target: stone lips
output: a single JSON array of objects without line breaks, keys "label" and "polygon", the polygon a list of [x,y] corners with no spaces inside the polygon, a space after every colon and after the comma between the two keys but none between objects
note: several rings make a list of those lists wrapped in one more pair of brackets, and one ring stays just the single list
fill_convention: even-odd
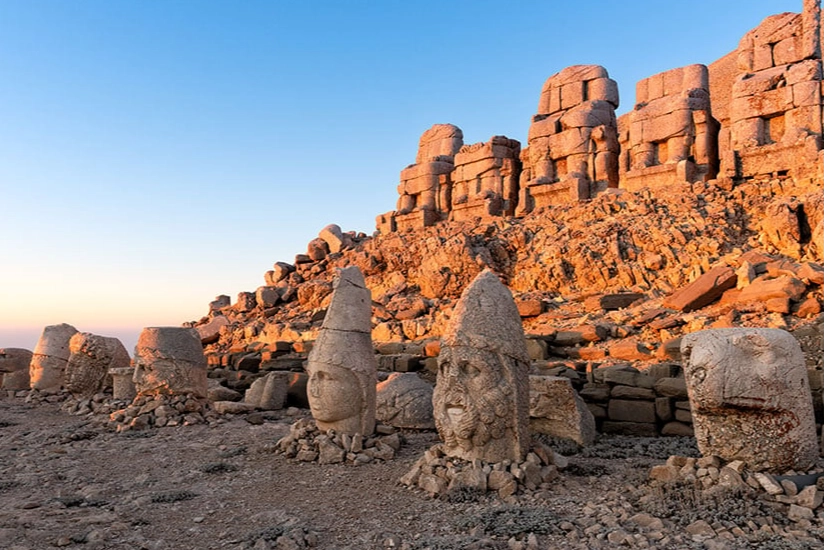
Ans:
[{"label": "stone lips", "polygon": [[814,464],[818,456],[816,429],[805,361],[799,344],[791,334],[777,329],[732,328],[706,330],[686,335],[683,339],[681,348],[697,443],[704,456],[718,456],[725,460],[741,460],[754,470],[784,471],[790,469],[804,470]]}]

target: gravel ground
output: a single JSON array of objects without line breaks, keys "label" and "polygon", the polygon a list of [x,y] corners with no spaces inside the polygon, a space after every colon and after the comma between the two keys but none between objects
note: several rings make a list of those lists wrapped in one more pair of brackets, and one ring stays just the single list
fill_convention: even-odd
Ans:
[{"label": "gravel ground", "polygon": [[302,463],[274,454],[274,443],[287,433],[295,417],[271,417],[256,426],[237,416],[216,423],[115,433],[95,417],[70,416],[53,403],[32,404],[19,397],[2,397],[0,409],[0,548],[17,550],[62,547],[85,549],[354,549],[388,548],[427,549],[579,549],[624,547],[722,549],[768,548],[783,549],[822,548],[823,514],[821,505],[812,518],[791,521],[785,508],[748,491],[700,491],[688,483],[654,484],[647,481],[648,470],[671,455],[698,456],[693,438],[600,437],[596,444],[581,451],[570,445],[556,445],[556,449],[569,456],[569,465],[551,489],[516,495],[505,502],[493,496],[459,492],[439,501],[396,482],[438,437],[434,432],[404,432],[406,443],[393,461],[356,466]]}]

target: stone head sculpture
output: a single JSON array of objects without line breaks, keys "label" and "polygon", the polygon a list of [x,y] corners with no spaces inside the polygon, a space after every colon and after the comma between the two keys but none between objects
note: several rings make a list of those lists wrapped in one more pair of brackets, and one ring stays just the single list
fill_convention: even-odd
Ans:
[{"label": "stone head sculpture", "polygon": [[778,329],[732,328],[701,331],[683,336],[681,349],[697,444],[704,456],[715,455],[726,460],[742,460],[753,470],[783,471],[789,469],[805,469],[815,462],[818,450],[813,407],[803,353],[797,341],[790,333]]},{"label": "stone head sculpture", "polygon": [[73,335],[69,342],[71,354],[66,367],[64,385],[65,389],[77,397],[90,397],[103,388],[110,368],[129,368],[130,360],[128,353],[122,343],[116,338],[100,336],[85,332],[78,332]]},{"label": "stone head sculpture", "polygon": [[438,362],[437,381],[433,396],[433,411],[436,425],[447,455],[472,460],[477,458],[489,462],[523,459],[529,447],[529,377],[529,360],[520,317],[510,292],[491,271],[486,270],[479,274],[461,296],[443,340]]},{"label": "stone head sculpture", "polygon": [[207,365],[198,333],[194,329],[178,327],[149,327],[142,330],[135,348],[134,360],[135,366],[133,379],[138,395],[177,394],[192,394],[198,397],[207,397]]},{"label": "stone head sculpture", "polygon": [[309,355],[306,368],[309,377],[307,391],[310,408],[318,428],[324,431],[332,429],[339,433],[371,435],[375,425],[376,387],[376,375],[377,365],[371,340],[371,295],[365,284],[363,276],[357,267],[349,267],[341,270],[335,284],[330,304],[317,339]]}]

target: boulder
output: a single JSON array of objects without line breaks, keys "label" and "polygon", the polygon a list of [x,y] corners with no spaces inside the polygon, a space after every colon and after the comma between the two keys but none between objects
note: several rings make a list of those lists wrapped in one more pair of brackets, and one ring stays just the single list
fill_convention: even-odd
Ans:
[{"label": "boulder", "polygon": [[103,388],[109,369],[130,368],[130,358],[123,344],[116,338],[100,336],[84,332],[80,332],[73,335],[70,341],[70,356],[65,370],[64,383],[65,389],[72,393],[75,397],[90,397],[97,393]]},{"label": "boulder", "polygon": [[594,442],[596,433],[595,419],[581,398],[573,388],[569,379],[564,377],[536,375],[531,375],[529,379],[530,387],[530,427],[531,431],[556,437],[572,440],[582,446],[588,446]]},{"label": "boulder", "polygon": [[281,371],[279,372],[271,372],[253,382],[249,389],[247,389],[244,398],[244,402],[262,410],[278,410],[283,408],[286,402],[290,379],[292,373]]},{"label": "boulder", "polygon": [[403,373],[397,372],[392,374],[384,381],[379,383],[376,388],[376,419],[380,422],[397,428],[418,429],[435,429],[432,401],[433,387],[414,373]]},{"label": "boulder", "polygon": [[736,286],[738,277],[735,271],[727,266],[718,266],[705,273],[688,285],[667,297],[662,303],[663,307],[687,312],[702,308],[720,298],[725,291]]}]

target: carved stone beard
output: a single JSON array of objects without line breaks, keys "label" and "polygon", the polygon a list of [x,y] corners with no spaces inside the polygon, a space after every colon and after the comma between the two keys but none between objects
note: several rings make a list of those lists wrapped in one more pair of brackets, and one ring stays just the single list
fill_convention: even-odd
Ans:
[{"label": "carved stone beard", "polygon": [[[433,412],[437,430],[443,439],[447,450],[458,449],[466,453],[475,448],[481,448],[492,440],[503,438],[508,429],[513,428],[515,419],[513,412],[513,391],[505,376],[497,376],[490,387],[478,392],[468,392],[466,387],[451,380],[444,380],[446,387],[435,387],[436,400],[439,404]],[[459,419],[451,418],[447,406],[461,406],[463,410]],[[503,365],[510,365],[511,360],[504,355],[494,354]]]}]

